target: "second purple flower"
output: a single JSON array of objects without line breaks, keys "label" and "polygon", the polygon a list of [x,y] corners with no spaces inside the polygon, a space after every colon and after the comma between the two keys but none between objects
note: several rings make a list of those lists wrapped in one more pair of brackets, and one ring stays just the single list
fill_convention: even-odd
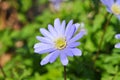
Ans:
[{"label": "second purple flower", "polygon": [[107,7],[107,11],[114,14],[116,17],[117,15],[117,17],[120,21],[120,0],[101,0],[102,3]]}]

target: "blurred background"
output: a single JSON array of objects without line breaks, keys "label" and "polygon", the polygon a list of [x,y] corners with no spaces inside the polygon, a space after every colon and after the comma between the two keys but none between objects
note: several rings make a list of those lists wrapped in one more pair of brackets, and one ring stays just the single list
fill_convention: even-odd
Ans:
[{"label": "blurred background", "polygon": [[120,41],[115,39],[115,34],[120,33],[120,23],[118,19],[114,16],[113,15],[108,26],[107,27],[102,43],[98,56],[97,54],[99,43],[101,39],[101,36],[104,32],[104,27],[106,23],[108,18],[111,14],[109,14],[106,10],[105,6],[98,0],[64,0],[56,2],[47,0],[0,0],[0,80],[63,80],[63,67],[59,59],[58,58],[56,62],[42,66],[41,67],[40,62],[46,54],[41,55],[37,54],[34,53],[34,51],[33,47],[35,43],[40,42],[36,40],[36,35],[41,35],[39,31],[40,28],[47,28],[48,23],[49,24],[53,24],[55,18],[60,18],[61,21],[65,19],[67,23],[68,22],[72,19],[74,20],[74,23],[79,23],[84,22],[85,26],[84,26],[87,31],[87,35],[85,36],[80,40],[81,44],[79,47],[82,51],[83,53],[81,57],[69,57],[69,63],[67,66],[67,80],[120,80],[120,49],[116,49],[115,50],[114,45]]}]

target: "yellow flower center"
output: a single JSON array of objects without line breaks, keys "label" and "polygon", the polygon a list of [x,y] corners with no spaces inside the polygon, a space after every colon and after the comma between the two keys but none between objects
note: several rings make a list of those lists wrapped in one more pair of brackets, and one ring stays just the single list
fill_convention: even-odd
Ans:
[{"label": "yellow flower center", "polygon": [[111,8],[112,12],[116,15],[120,15],[120,5],[114,4],[113,4]]},{"label": "yellow flower center", "polygon": [[59,39],[55,40],[55,46],[57,49],[61,49],[60,50],[65,48],[67,43],[66,42],[65,38],[57,38]]}]

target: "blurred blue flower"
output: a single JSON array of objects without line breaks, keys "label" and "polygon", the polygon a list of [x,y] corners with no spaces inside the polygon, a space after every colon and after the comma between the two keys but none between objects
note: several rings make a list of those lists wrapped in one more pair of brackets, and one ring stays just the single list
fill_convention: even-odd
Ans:
[{"label": "blurred blue flower", "polygon": [[35,44],[34,47],[35,51],[34,49],[35,53],[41,54],[45,53],[49,53],[41,62],[40,64],[43,65],[47,64],[48,62],[53,63],[59,55],[60,57],[60,59],[63,65],[67,65],[68,63],[67,55],[68,56],[81,56],[82,53],[80,49],[76,48],[76,47],[80,45],[80,44],[81,43],[76,41],[83,37],[83,35],[87,34],[86,33],[85,29],[81,29],[78,33],[76,26],[77,28],[79,25],[77,26],[75,25],[77,24],[73,24],[73,20],[69,21],[69,22],[66,26],[66,24],[65,20],[61,22],[63,23],[61,23],[59,19],[57,19],[59,18],[55,19],[54,24],[54,28],[50,23],[48,26],[48,30],[47,30],[43,28],[40,29],[40,31],[43,36],[44,37],[39,36],[35,37],[41,42]]},{"label": "blurred blue flower", "polygon": [[[120,34],[116,34],[115,37],[116,39],[120,39]],[[120,48],[120,43],[117,43],[115,46],[115,48]]]},{"label": "blurred blue flower", "polygon": [[107,11],[111,13],[112,13],[117,16],[120,21],[120,0],[101,0],[102,3],[107,7]]},{"label": "blurred blue flower", "polygon": [[60,5],[63,0],[49,0],[54,6],[55,9],[58,10],[60,9]]}]

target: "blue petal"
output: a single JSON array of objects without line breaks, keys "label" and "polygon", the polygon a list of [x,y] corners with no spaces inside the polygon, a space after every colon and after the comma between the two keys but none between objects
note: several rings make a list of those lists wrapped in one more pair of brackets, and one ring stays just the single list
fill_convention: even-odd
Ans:
[{"label": "blue petal", "polygon": [[45,37],[37,36],[36,38],[43,43],[51,43],[52,45],[53,41]]},{"label": "blue petal", "polygon": [[65,20],[64,20],[61,25],[61,27],[60,31],[63,36],[65,32],[65,27],[66,23]]},{"label": "blue petal", "polygon": [[72,53],[76,56],[81,56],[82,55],[82,51],[80,49],[76,48],[72,49],[71,48]]},{"label": "blue petal", "polygon": [[65,35],[68,35],[68,33],[70,29],[70,28],[73,24],[73,20],[70,20],[72,21],[68,21],[70,22],[68,23],[66,28]]},{"label": "blue petal", "polygon": [[40,63],[42,65],[44,65],[48,63],[50,59],[50,57],[53,55],[51,54],[47,55]]},{"label": "blue petal", "polygon": [[50,63],[53,63],[59,55],[61,53],[57,50],[49,54],[53,54],[52,55],[50,58]]},{"label": "blue petal", "polygon": [[114,3],[114,0],[101,0],[102,3],[107,7],[107,11],[111,13],[112,13],[111,8]]},{"label": "blue petal", "polygon": [[120,0],[116,0],[116,2],[115,3],[119,5],[120,5]]},{"label": "blue petal", "polygon": [[107,4],[106,0],[100,0],[104,5],[108,5]]},{"label": "blue petal", "polygon": [[68,60],[66,54],[62,53],[60,53],[60,59],[63,65],[66,66],[68,64]]},{"label": "blue petal", "polygon": [[42,28],[41,27],[40,31],[42,35],[51,39],[53,39],[53,37],[50,32],[49,33],[46,29]]},{"label": "blue petal", "polygon": [[41,43],[36,43],[34,46],[34,50],[35,48],[34,52],[37,53],[41,54],[54,51],[55,50],[56,50],[53,45],[49,44]]},{"label": "blue petal", "polygon": [[64,53],[65,54],[68,56],[73,57],[74,56],[73,53],[72,53],[70,48],[67,48]]},{"label": "blue petal", "polygon": [[52,26],[52,25],[49,24],[48,27],[48,29],[53,36],[56,37],[58,35],[56,31]]},{"label": "blue petal", "polygon": [[76,29],[75,25],[70,25],[72,26],[68,27],[65,34],[67,41],[69,41],[74,34],[75,33],[75,29]]},{"label": "blue petal", "polygon": [[108,0],[108,9],[106,9],[110,12],[112,12],[111,9],[112,5],[115,3],[114,0]]},{"label": "blue petal", "polygon": [[110,7],[115,3],[114,0],[107,0],[109,4]]},{"label": "blue petal", "polygon": [[115,46],[115,48],[120,48],[120,43],[117,43]]},{"label": "blue petal", "polygon": [[60,30],[59,32],[61,26],[59,18],[56,18],[54,22],[54,26],[56,31],[57,31],[58,34],[60,34]]},{"label": "blue petal", "polygon": [[71,47],[72,48],[76,47],[80,45],[80,42],[74,42],[72,43],[68,43],[68,46],[66,47]]},{"label": "blue petal", "polygon": [[78,40],[86,34],[86,31],[85,30],[81,30],[77,35],[74,35],[76,36],[72,38],[69,42],[70,43],[74,42]]},{"label": "blue petal", "polygon": [[82,24],[76,23],[75,22],[76,31],[74,32],[76,32],[80,29],[81,25]]},{"label": "blue petal", "polygon": [[115,37],[116,39],[120,39],[120,34],[116,34]]},{"label": "blue petal", "polygon": [[101,0],[102,3],[108,7],[111,8],[112,4],[114,4],[114,0]]},{"label": "blue petal", "polygon": [[71,48],[68,47],[62,50],[60,50],[61,53],[67,55],[65,56],[69,56],[73,57],[73,53],[71,52]]}]

